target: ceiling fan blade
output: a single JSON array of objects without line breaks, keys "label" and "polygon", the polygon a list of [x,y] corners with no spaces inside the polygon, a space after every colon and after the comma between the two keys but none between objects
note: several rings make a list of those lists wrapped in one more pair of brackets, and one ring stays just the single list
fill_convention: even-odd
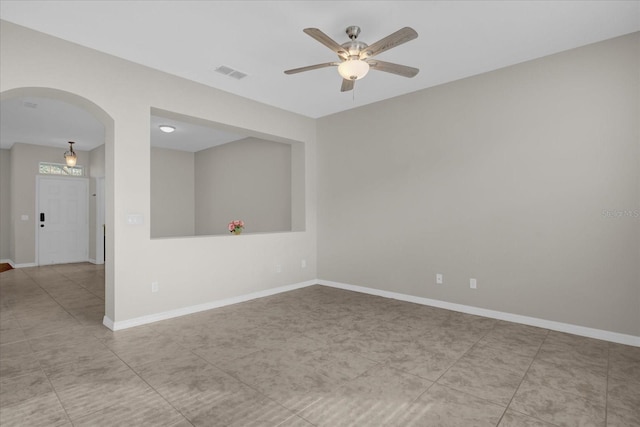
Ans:
[{"label": "ceiling fan blade", "polygon": [[365,48],[360,55],[360,59],[365,59],[379,54],[385,51],[414,39],[418,37],[417,31],[409,27],[405,27],[397,31]]},{"label": "ceiling fan blade", "polygon": [[343,79],[341,88],[341,92],[345,92],[353,90],[355,82],[355,80]]},{"label": "ceiling fan blade", "polygon": [[332,39],[322,31],[316,28],[305,28],[303,31],[310,36],[329,48],[341,57],[347,60],[348,54],[342,46]]},{"label": "ceiling fan blade", "polygon": [[419,69],[403,65],[387,62],[386,62],[373,59],[366,61],[374,71],[375,70],[382,71],[398,75],[411,78],[418,74]]},{"label": "ceiling fan blade", "polygon": [[318,64],[314,65],[297,68],[284,71],[285,74],[294,74],[307,71],[323,68],[332,66],[336,66],[340,64],[337,62],[330,62],[328,63]]}]

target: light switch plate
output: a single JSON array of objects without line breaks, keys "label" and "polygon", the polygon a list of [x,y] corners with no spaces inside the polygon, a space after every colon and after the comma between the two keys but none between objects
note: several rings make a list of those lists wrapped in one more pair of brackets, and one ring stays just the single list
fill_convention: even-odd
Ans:
[{"label": "light switch plate", "polygon": [[126,217],[126,223],[129,225],[140,225],[144,223],[144,218],[142,214],[127,214]]}]

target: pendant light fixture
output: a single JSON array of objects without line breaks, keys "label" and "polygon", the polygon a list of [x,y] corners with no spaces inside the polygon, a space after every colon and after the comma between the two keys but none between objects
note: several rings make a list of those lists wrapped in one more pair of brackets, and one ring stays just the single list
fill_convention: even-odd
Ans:
[{"label": "pendant light fixture", "polygon": [[64,152],[64,156],[66,163],[67,166],[72,167],[76,165],[77,160],[77,156],[74,150],[73,151],[73,146],[74,142],[70,141],[69,142],[70,146],[69,151]]}]

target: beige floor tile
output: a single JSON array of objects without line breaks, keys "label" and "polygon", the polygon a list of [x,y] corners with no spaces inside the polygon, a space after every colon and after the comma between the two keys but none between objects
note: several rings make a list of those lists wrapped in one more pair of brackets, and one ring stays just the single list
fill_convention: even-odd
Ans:
[{"label": "beige floor tile", "polygon": [[215,364],[219,364],[260,351],[262,349],[255,339],[240,338],[231,333],[214,337],[208,336],[196,337],[190,342],[182,344],[187,348],[211,363]]},{"label": "beige floor tile", "polygon": [[292,416],[281,423],[276,426],[278,427],[311,427],[314,425],[298,416],[294,415]]},{"label": "beige floor tile", "polygon": [[12,270],[0,275],[0,424],[5,425],[71,425],[162,425],[177,427],[199,425],[276,426],[343,425],[364,426],[451,425],[470,426],[604,426],[622,426],[639,426],[640,349],[528,326],[327,287],[318,285],[114,333],[101,325],[104,314],[104,266],[80,263]]},{"label": "beige floor tile", "polygon": [[510,371],[516,373],[524,374],[529,368],[533,360],[533,356],[524,356],[520,354],[511,352],[503,351],[482,343],[478,343],[471,348],[463,357],[463,359],[477,366],[490,366]]},{"label": "beige floor tile", "polygon": [[640,348],[616,345],[612,347],[610,351],[609,362],[609,375],[613,377],[620,378],[640,383]]},{"label": "beige floor tile", "polygon": [[84,362],[65,364],[51,369],[47,374],[64,408],[72,419],[77,419],[112,406],[126,403],[141,396],[155,395],[154,391],[127,366],[115,356],[113,360],[105,358]]},{"label": "beige floor tile", "polygon": [[508,409],[502,418],[498,427],[555,427],[554,425],[546,422],[514,411],[510,409]]},{"label": "beige floor tile", "polygon": [[33,348],[39,349],[34,352],[34,356],[45,371],[50,371],[58,366],[72,363],[85,362],[107,359],[113,359],[114,357],[99,340],[90,336],[70,338],[67,341],[65,335],[53,334],[60,341],[47,341],[48,345],[45,345],[41,340],[51,338],[51,336],[36,338],[31,341]]},{"label": "beige floor tile", "polygon": [[171,361],[167,361],[165,365],[160,365],[153,362],[138,368],[140,376],[195,425],[277,425],[294,414],[265,396],[250,388],[236,379],[216,368],[197,356],[190,354],[184,354]]},{"label": "beige floor tile", "polygon": [[607,409],[607,427],[635,427],[640,426],[640,406],[631,404],[630,405],[628,400],[623,400],[609,399]]},{"label": "beige floor tile", "polygon": [[120,402],[79,418],[73,420],[74,427],[101,427],[124,426],[173,427],[178,423],[187,421],[183,416],[161,397],[155,393],[144,393],[146,394],[133,396],[125,402]]},{"label": "beige floor tile", "polygon": [[596,371],[605,375],[608,363],[608,343],[598,340],[587,338],[574,336],[567,334],[551,331],[542,346],[537,356],[538,359],[548,361],[560,366],[575,366],[579,365],[592,371]]},{"label": "beige floor tile", "polygon": [[549,331],[542,348],[548,346],[552,346],[556,349],[587,354],[595,358],[606,358],[608,355],[609,347],[609,343],[605,341],[554,331]]},{"label": "beige floor tile", "polygon": [[406,410],[399,413],[394,417],[390,425],[415,426],[437,426],[466,427],[470,426],[483,427],[495,427],[506,409],[504,407],[446,387],[435,384]]},{"label": "beige floor tile", "polygon": [[154,362],[136,368],[136,372],[151,386],[169,401],[174,403],[177,408],[184,407],[191,401],[214,401],[216,397],[240,390],[244,386],[239,381],[194,354],[187,353],[178,355],[174,358],[161,364]]},{"label": "beige floor tile", "polygon": [[540,348],[546,335],[536,329],[528,329],[532,327],[519,327],[502,325],[497,326],[485,335],[479,342],[480,344],[491,347],[497,350],[509,353],[514,353],[529,357],[534,357]]},{"label": "beige floor tile", "polygon": [[29,374],[11,378],[4,378],[0,379],[0,407],[12,405],[26,401],[34,397],[51,393],[53,390],[46,376],[40,371],[35,371]]},{"label": "beige floor tile", "polygon": [[493,366],[488,364],[482,365],[470,361],[464,357],[457,362],[438,380],[438,384],[444,385],[449,387],[495,403],[506,407],[511,400],[522,380],[525,373],[518,373]]},{"label": "beige floor tile", "polygon": [[581,367],[603,375],[607,375],[608,363],[608,357],[595,357],[586,353],[582,353],[578,351],[557,350],[544,344],[536,356],[537,360],[548,362],[558,366],[575,367]]},{"label": "beige floor tile", "polygon": [[510,406],[511,409],[560,426],[570,426],[583,427],[602,426],[605,421],[605,406],[588,400],[571,393],[561,391],[539,385],[525,377],[525,381],[519,388]]},{"label": "beige floor tile", "polygon": [[316,426],[329,426],[374,425],[378,423],[390,422],[394,415],[407,409],[411,403],[429,388],[433,383],[429,381],[403,372],[386,365],[372,367],[361,376],[342,385],[328,395],[320,398],[298,414]]},{"label": "beige floor tile", "polygon": [[168,337],[155,335],[126,341],[120,340],[113,342],[105,343],[118,357],[134,369],[140,366],[148,363],[159,362],[174,358],[180,354],[188,352],[188,350],[180,346]]},{"label": "beige floor tile", "polygon": [[626,402],[630,406],[634,406],[640,408],[640,383],[636,382],[631,379],[614,377],[608,377],[608,398]]},{"label": "beige floor tile", "polygon": [[21,341],[0,346],[0,379],[12,378],[41,371],[41,368],[30,346],[28,341]]},{"label": "beige floor tile", "polygon": [[185,414],[194,426],[221,426],[246,427],[277,426],[291,419],[294,414],[277,403],[259,394],[247,389],[243,389],[237,392],[228,394],[217,400],[215,405],[204,406],[199,404],[190,406],[185,410]]},{"label": "beige floor tile", "polygon": [[467,351],[465,346],[461,348],[455,345],[452,348],[445,343],[431,345],[427,345],[417,342],[409,342],[401,350],[396,352],[388,359],[388,363],[397,368],[429,380],[436,381]]},{"label": "beige floor tile", "polygon": [[23,330],[26,337],[30,339],[56,333],[62,330],[73,328],[80,325],[80,324],[74,317],[67,313],[63,316],[60,316],[55,319],[48,320],[46,319],[32,326],[26,327]]},{"label": "beige floor tile", "polygon": [[321,348],[315,349],[304,355],[300,355],[296,354],[297,362],[307,366],[313,367],[314,371],[339,382],[353,379],[361,375],[366,371],[379,363],[362,356],[356,351],[338,346],[333,347]]},{"label": "beige floor tile", "polygon": [[578,366],[557,365],[543,360],[535,360],[531,366],[527,374],[527,379],[531,382],[535,384],[574,394],[597,403],[601,405],[605,405],[607,392],[607,377],[597,369]]},{"label": "beige floor tile", "polygon": [[50,392],[13,405],[5,406],[0,407],[0,418],[3,427],[22,427],[26,426],[33,427],[48,427],[71,426],[71,423],[54,392]]},{"label": "beige floor tile", "polygon": [[273,350],[263,350],[219,365],[223,370],[244,383],[293,411],[299,411],[336,388],[342,382],[315,371],[314,367],[299,363],[296,359],[295,354]]},{"label": "beige floor tile", "polygon": [[0,321],[0,345],[23,341],[27,338],[26,337],[20,325],[14,318]]}]

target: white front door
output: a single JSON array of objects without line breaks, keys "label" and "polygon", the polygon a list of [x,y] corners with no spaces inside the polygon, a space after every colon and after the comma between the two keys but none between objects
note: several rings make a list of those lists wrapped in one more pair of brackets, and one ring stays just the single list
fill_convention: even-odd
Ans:
[{"label": "white front door", "polygon": [[84,178],[58,177],[50,177],[38,176],[38,207],[36,221],[38,233],[38,264],[43,265],[65,263],[82,262],[88,260],[88,238],[89,234],[88,213],[88,180]]}]

